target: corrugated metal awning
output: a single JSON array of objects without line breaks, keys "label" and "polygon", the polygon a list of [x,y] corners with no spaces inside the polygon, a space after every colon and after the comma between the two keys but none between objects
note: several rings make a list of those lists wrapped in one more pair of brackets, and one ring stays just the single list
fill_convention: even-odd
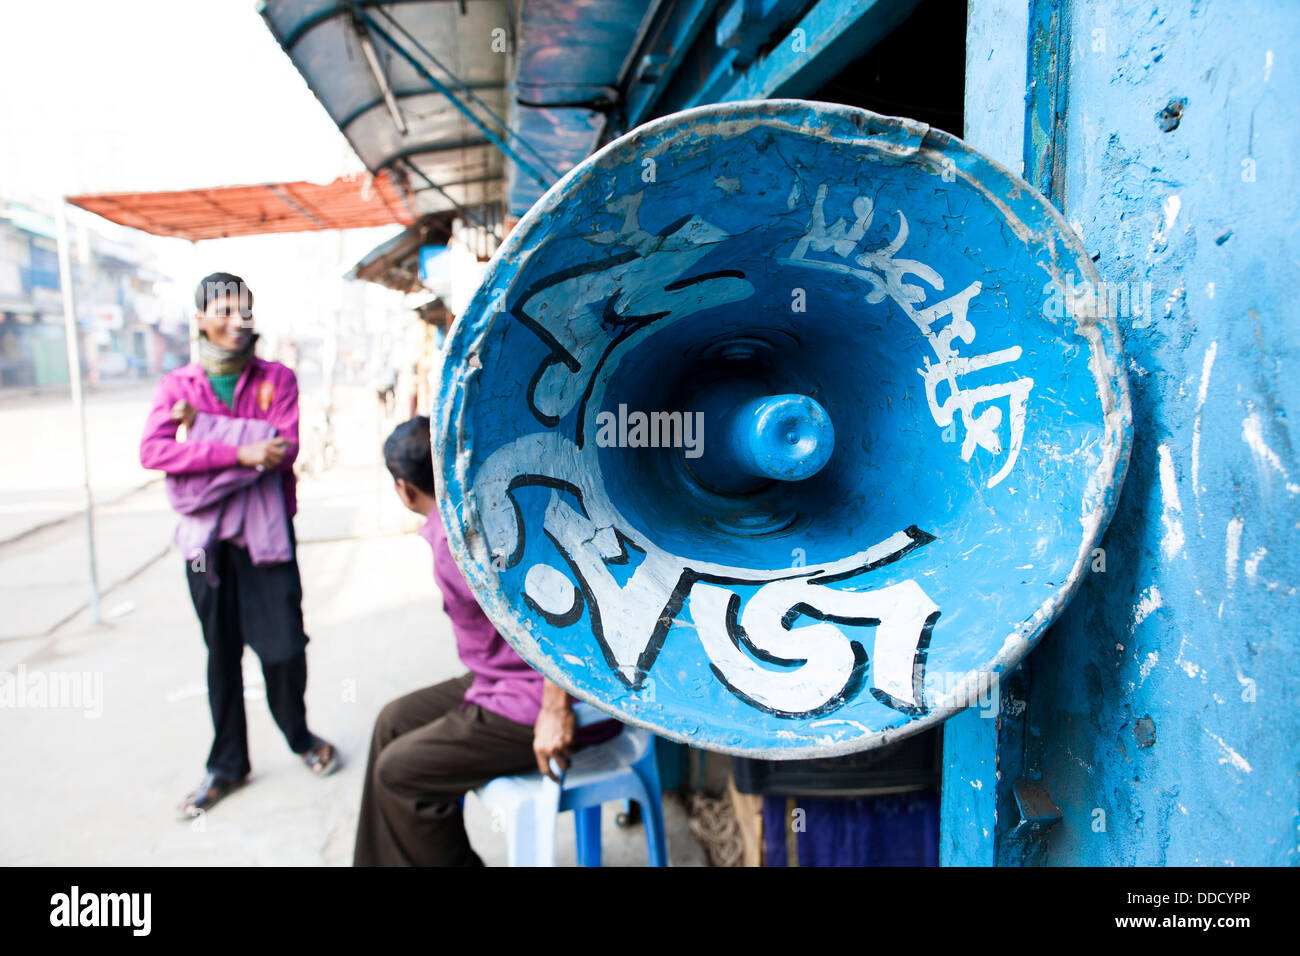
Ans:
[{"label": "corrugated metal awning", "polygon": [[664,0],[403,0],[399,2],[316,0],[264,0],[260,11],[275,36],[369,170],[402,176],[421,215],[454,209],[493,232],[500,232],[483,212],[506,201],[511,215],[521,215],[554,181],[598,146],[609,110],[617,108],[635,55]]},{"label": "corrugated metal awning", "polygon": [[[518,55],[510,118],[516,142],[532,144],[553,171],[566,172],[599,146],[609,112],[621,106],[622,88],[631,66],[631,59],[661,4],[655,0],[530,0],[520,7]],[[511,162],[508,169],[508,211],[514,217],[522,216],[547,188]]]},{"label": "corrugated metal awning", "polygon": [[409,190],[418,214],[474,209],[501,203],[506,163],[497,143],[505,139],[504,125],[492,117],[505,117],[507,56],[513,30],[507,3],[502,0],[417,0],[345,3],[334,0],[265,0],[259,9],[270,30],[371,173],[388,172]]},{"label": "corrugated metal awning", "polygon": [[426,217],[416,224],[378,245],[363,257],[344,277],[350,280],[357,279],[374,282],[404,293],[416,292],[422,288],[419,271],[420,250],[424,246],[437,242],[444,242],[451,237],[450,213]]}]

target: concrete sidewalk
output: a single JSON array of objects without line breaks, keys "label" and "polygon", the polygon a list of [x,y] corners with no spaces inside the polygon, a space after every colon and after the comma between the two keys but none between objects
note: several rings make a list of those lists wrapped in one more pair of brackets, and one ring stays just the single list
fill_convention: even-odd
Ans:
[{"label": "concrete sidewalk", "polygon": [[[369,734],[377,711],[391,698],[463,672],[432,578],[429,546],[411,532],[420,520],[401,509],[379,457],[379,442],[389,427],[364,389],[341,395],[334,429],[339,455],[330,470],[301,482],[297,528],[309,646],[308,714],[314,731],[339,745],[347,764],[331,778],[315,779],[288,749],[268,713],[256,657],[244,659],[253,783],[198,820],[177,820],[173,807],[200,778],[211,733],[205,686],[205,650],[189,599],[180,557],[172,550],[109,590],[102,603],[122,615],[95,626],[84,609],[47,635],[0,642],[0,669],[23,677],[30,687],[58,676],[84,693],[75,706],[0,707],[0,864],[83,865],[347,865],[350,861]],[[165,550],[173,527],[159,486],[135,495],[133,510],[119,516],[141,552]],[[643,830],[617,828],[612,805],[605,813],[605,858],[609,866],[645,862]],[[687,829],[684,807],[674,796],[664,798],[673,865],[704,865],[703,852]],[[472,841],[490,866],[505,863],[505,834],[494,831],[485,810],[471,798],[465,811]],[[573,825],[560,821],[558,863],[574,863]],[[47,598],[35,586],[27,596],[6,596],[6,603],[27,614]]]}]

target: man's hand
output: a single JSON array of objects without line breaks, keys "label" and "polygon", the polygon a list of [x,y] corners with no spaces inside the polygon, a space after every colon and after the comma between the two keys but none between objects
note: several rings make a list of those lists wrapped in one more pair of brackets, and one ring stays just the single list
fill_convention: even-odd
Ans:
[{"label": "man's hand", "polygon": [[196,408],[186,400],[181,399],[176,401],[171,410],[171,418],[184,425],[187,431],[192,428],[197,412]]},{"label": "man's hand", "polygon": [[273,437],[261,441],[238,447],[238,463],[245,466],[262,469],[273,468],[279,465],[286,453],[289,443],[283,437]]},{"label": "man's hand", "polygon": [[576,719],[568,694],[560,687],[546,679],[544,689],[542,705],[534,730],[534,752],[539,772],[559,783],[559,778],[551,771],[550,762],[552,757],[562,770],[567,770],[575,739],[576,729]]}]

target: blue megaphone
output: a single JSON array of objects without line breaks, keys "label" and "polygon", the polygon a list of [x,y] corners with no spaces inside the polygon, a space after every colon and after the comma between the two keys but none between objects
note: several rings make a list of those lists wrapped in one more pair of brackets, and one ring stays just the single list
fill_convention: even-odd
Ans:
[{"label": "blue megaphone", "polygon": [[1089,291],[1100,287],[1093,264],[1061,216],[1032,187],[954,137],[910,121],[828,104],[781,100],[712,105],[664,117],[619,138],[575,167],[523,217],[491,262],[482,287],[451,333],[442,369],[433,440],[441,511],[453,552],[486,613],[527,662],[596,707],[667,737],[720,752],[777,758],[824,756],[866,749],[937,722],[980,699],[1029,650],[1075,592],[1114,508],[1127,463],[1132,422],[1117,326]]}]

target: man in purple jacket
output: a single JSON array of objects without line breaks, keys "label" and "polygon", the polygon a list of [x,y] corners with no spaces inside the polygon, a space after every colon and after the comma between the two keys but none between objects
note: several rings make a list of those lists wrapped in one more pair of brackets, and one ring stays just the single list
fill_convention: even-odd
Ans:
[{"label": "man in purple jacket", "polygon": [[564,770],[574,749],[604,741],[620,733],[623,725],[613,719],[578,729],[569,694],[523,662],[484,614],[450,553],[436,504],[428,417],[420,416],[399,425],[385,443],[383,455],[405,507],[427,519],[419,533],[432,547],[434,572],[466,674],[393,700],[381,712],[375,724],[364,785],[354,856],[355,866],[482,866],[465,833],[460,800],[469,791],[498,776],[518,774],[535,769],[553,778],[551,758]]},{"label": "man in purple jacket", "polygon": [[[166,374],[157,387],[140,446],[140,464],[173,476],[207,474],[232,468],[280,475],[290,560],[258,565],[249,554],[271,551],[248,537],[265,532],[245,519],[235,529],[222,522],[213,549],[185,557],[190,592],[208,650],[208,694],[215,734],[202,783],[180,803],[186,817],[205,811],[243,783],[250,772],[241,665],[245,642],[261,659],[269,706],[291,749],[318,775],[330,773],[340,764],[335,747],[310,732],[305,715],[306,664],[300,581],[292,519],[296,511],[296,482],[292,466],[298,451],[298,389],[294,373],[282,364],[255,357],[251,291],[241,278],[227,273],[214,273],[199,283],[196,298],[200,359]],[[199,413],[265,421],[275,430],[273,436],[241,445],[214,440],[177,440],[180,425],[190,429]]]}]

